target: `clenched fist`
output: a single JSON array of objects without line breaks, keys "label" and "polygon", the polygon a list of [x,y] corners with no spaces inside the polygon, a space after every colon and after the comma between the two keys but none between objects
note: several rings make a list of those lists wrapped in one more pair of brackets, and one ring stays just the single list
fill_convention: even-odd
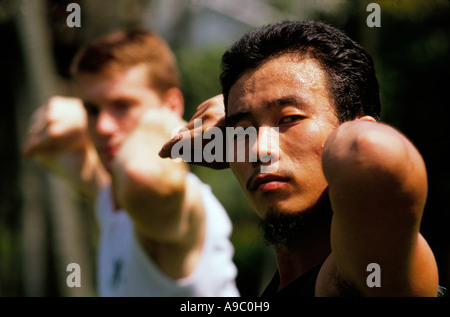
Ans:
[{"label": "clenched fist", "polygon": [[[203,137],[205,132],[212,128],[217,128],[222,130],[222,133],[225,129],[225,110],[223,102],[223,95],[220,94],[207,100],[200,105],[198,107],[196,112],[190,120],[181,130],[182,132],[171,139],[164,144],[159,153],[162,158],[177,158],[173,156],[172,150],[178,142],[191,142],[191,146],[189,146],[193,154],[197,151],[203,153],[203,149],[210,140],[205,140]],[[221,162],[208,162],[203,159],[200,161],[190,161],[190,163],[215,169],[221,169],[228,168],[229,164],[225,159]],[[201,122],[201,126],[196,126],[195,121]],[[197,143],[202,148],[196,148]],[[222,140],[222,144],[225,144],[225,140]],[[226,153],[224,149],[222,153]]]},{"label": "clenched fist", "polygon": [[53,156],[70,151],[76,150],[84,145],[88,139],[87,124],[87,116],[81,100],[76,98],[56,96],[49,99],[47,103],[36,110],[31,119],[28,135],[24,143],[22,150],[24,155],[29,158],[37,156]]}]

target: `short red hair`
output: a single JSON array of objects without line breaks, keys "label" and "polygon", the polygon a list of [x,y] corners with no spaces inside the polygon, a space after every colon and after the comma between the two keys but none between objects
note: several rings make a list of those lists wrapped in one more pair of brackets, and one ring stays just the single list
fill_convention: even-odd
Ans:
[{"label": "short red hair", "polygon": [[71,74],[75,79],[79,74],[86,73],[91,73],[108,74],[142,64],[148,65],[148,78],[150,87],[162,95],[169,89],[175,87],[179,88],[180,84],[179,75],[175,57],[172,51],[166,42],[154,32],[143,30],[120,30],[106,35],[90,42],[81,48],[75,56],[71,66]]}]

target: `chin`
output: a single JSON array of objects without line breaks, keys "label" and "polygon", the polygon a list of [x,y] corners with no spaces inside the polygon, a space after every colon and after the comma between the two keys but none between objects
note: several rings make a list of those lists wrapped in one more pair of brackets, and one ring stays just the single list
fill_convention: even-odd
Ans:
[{"label": "chin", "polygon": [[114,163],[113,159],[107,159],[109,160],[102,159],[101,161],[103,165],[107,172],[111,174],[113,167],[113,163]]},{"label": "chin", "polygon": [[259,227],[263,235],[264,240],[267,245],[272,245],[288,247],[297,241],[301,238],[305,237],[318,228],[330,227],[331,224],[332,214],[331,208],[319,208],[316,205],[313,207],[302,209],[268,208],[265,212],[264,217],[261,217],[259,223]]},{"label": "chin", "polygon": [[263,218],[267,216],[268,215],[278,214],[287,215],[297,214],[306,212],[312,208],[304,206],[306,207],[301,206],[301,204],[288,204],[284,201],[281,201],[281,202],[269,204],[266,204],[263,206],[260,205],[258,209],[259,213],[262,217]]}]

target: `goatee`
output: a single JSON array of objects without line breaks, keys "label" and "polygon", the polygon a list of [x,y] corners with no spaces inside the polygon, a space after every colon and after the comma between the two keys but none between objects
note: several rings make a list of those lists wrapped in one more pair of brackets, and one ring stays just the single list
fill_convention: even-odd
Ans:
[{"label": "goatee", "polygon": [[290,214],[286,214],[278,212],[269,212],[267,216],[263,219],[260,218],[259,227],[262,232],[264,241],[268,245],[274,245],[283,247],[288,246],[300,236],[303,231],[305,226],[303,213],[299,212]]},{"label": "goatee", "polygon": [[311,231],[326,226],[330,227],[332,216],[332,211],[327,192],[324,192],[322,196],[318,201],[315,207],[308,210],[306,210],[288,213],[277,210],[269,210],[265,218],[259,220],[259,228],[262,232],[263,238],[267,245],[273,245],[281,247],[288,247],[297,241],[308,235]]}]

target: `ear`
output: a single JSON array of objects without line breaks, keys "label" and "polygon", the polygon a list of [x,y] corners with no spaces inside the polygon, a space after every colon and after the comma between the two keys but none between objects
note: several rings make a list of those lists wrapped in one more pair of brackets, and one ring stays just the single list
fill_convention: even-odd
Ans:
[{"label": "ear", "polygon": [[361,120],[365,121],[376,122],[376,119],[371,116],[366,115],[366,116],[356,118],[355,120]]},{"label": "ear", "polygon": [[182,92],[177,88],[170,88],[165,94],[163,98],[163,106],[167,107],[168,108],[177,114],[181,117],[183,116],[184,112],[184,100]]}]

